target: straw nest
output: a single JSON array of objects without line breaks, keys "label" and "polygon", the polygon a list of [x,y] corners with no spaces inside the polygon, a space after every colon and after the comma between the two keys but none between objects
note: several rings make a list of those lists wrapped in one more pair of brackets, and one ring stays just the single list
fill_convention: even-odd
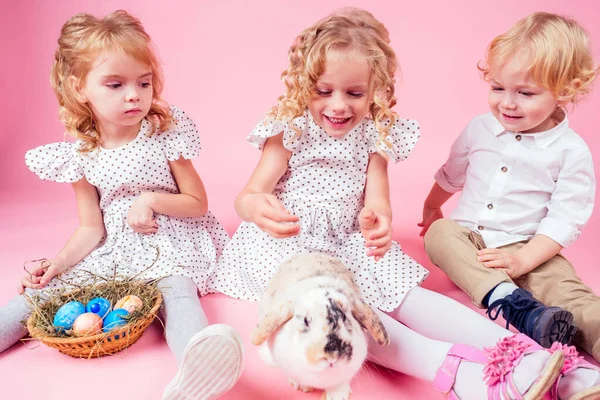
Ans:
[{"label": "straw nest", "polygon": [[[157,280],[150,281],[114,275],[108,278],[97,275],[87,271],[81,270],[76,273],[89,275],[83,280],[87,283],[82,286],[63,281],[62,288],[47,290],[27,297],[33,311],[26,323],[31,339],[36,339],[48,346],[57,349],[62,353],[79,358],[89,358],[100,357],[114,354],[128,347],[137,341],[156,316],[162,302],[162,297],[156,286]],[[110,301],[112,307],[120,299],[128,295],[136,295],[144,302],[142,308],[134,311],[124,317],[128,323],[108,331],[89,336],[77,336],[70,330],[58,330],[53,324],[54,317],[59,308],[70,301],[78,301],[86,305],[92,298],[103,297]]]}]

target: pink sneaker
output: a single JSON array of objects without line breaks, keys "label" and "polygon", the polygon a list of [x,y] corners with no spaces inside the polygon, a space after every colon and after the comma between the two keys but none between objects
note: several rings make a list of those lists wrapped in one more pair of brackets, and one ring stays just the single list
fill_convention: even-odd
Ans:
[{"label": "pink sneaker", "polygon": [[[560,374],[545,399],[559,399],[558,394],[559,393],[558,389],[561,378],[580,368],[592,369],[600,372],[600,368],[588,362],[581,356],[580,357],[575,347],[576,346],[569,346],[556,342],[547,350],[551,352],[562,351],[565,356],[565,361]],[[595,385],[565,400],[600,400],[600,385]]]},{"label": "pink sneaker", "polygon": [[494,348],[480,350],[470,346],[458,344],[453,345],[442,365],[438,370],[433,382],[434,388],[442,393],[451,400],[460,400],[453,389],[459,365],[464,360],[485,365],[484,370],[484,379],[488,389],[488,400],[495,400],[515,398],[519,400],[541,400],[551,388],[560,373],[564,360],[564,354],[559,350],[554,352],[547,362],[544,369],[538,378],[529,388],[526,393],[519,393],[514,383],[512,375],[515,367],[528,354],[545,349],[528,337],[521,334],[499,340]]},{"label": "pink sneaker", "polygon": [[243,367],[243,346],[239,336],[232,327],[224,324],[211,325],[194,335],[186,347],[178,370],[175,376],[167,386],[163,394],[162,400],[207,400],[216,399],[233,387],[241,375]]}]

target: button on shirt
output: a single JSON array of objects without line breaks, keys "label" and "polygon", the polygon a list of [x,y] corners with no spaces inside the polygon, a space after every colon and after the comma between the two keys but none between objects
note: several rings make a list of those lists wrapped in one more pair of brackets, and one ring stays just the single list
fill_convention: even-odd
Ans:
[{"label": "button on shirt", "polygon": [[460,224],[481,234],[487,247],[497,247],[524,240],[529,240],[536,234],[546,235],[566,248],[576,241],[592,213],[595,191],[594,170],[590,150],[581,137],[570,128],[566,116],[560,124],[548,131],[530,134],[506,131],[492,114],[488,113],[474,118],[459,136],[452,146],[448,160],[435,174],[435,180],[445,191],[453,193],[463,191],[451,218]]}]

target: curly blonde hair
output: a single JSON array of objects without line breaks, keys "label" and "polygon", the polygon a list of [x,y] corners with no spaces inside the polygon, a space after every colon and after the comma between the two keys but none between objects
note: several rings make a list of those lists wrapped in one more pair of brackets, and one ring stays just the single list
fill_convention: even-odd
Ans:
[{"label": "curly blonde hair", "polygon": [[79,151],[86,152],[96,149],[99,145],[101,132],[97,132],[97,121],[89,104],[78,101],[77,85],[82,86],[94,61],[103,52],[109,50],[122,51],[139,61],[151,67],[153,95],[152,105],[146,118],[153,124],[155,130],[163,131],[171,125],[172,119],[168,104],[161,99],[163,83],[162,71],[149,35],[145,31],[140,21],[125,11],[118,10],[100,19],[86,13],[76,14],[63,25],[55,54],[50,80],[59,103],[59,115],[68,132],[84,142]]},{"label": "curly blonde hair", "polygon": [[297,36],[288,53],[289,67],[280,75],[286,87],[286,92],[278,98],[278,103],[269,112],[268,117],[288,121],[303,115],[314,93],[316,83],[324,70],[329,52],[340,50],[357,53],[367,61],[371,72],[370,88],[373,100],[369,109],[369,117],[373,119],[379,135],[379,142],[389,147],[392,145],[385,139],[389,132],[389,127],[395,122],[396,114],[390,109],[396,104],[395,89],[395,76],[398,66],[396,55],[390,44],[389,34],[385,26],[370,13],[364,10],[349,7],[334,12],[303,31]]},{"label": "curly blonde hair", "polygon": [[593,59],[590,49],[588,34],[576,21],[557,14],[542,12],[536,12],[520,20],[506,32],[498,36],[489,44],[485,63],[480,61],[477,68],[483,73],[484,79],[489,80],[490,66],[495,65],[502,65],[514,57],[524,55],[529,63],[528,72],[534,81],[553,92],[558,101],[564,103],[575,103],[591,91],[593,81],[598,74],[599,70]]}]

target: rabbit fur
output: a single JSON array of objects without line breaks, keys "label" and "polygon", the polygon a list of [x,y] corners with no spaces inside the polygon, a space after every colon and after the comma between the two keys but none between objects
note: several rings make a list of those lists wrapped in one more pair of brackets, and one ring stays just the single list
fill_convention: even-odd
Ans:
[{"label": "rabbit fur", "polygon": [[337,259],[323,253],[302,253],[281,264],[270,281],[259,305],[259,322],[252,334],[252,344],[261,345],[259,353],[264,362],[282,368],[294,387],[306,391],[316,388],[324,390],[323,398],[330,400],[344,400],[350,397],[350,381],[360,369],[367,355],[367,339],[363,330],[367,330],[379,345],[389,345],[388,335],[380,320],[367,303],[362,300],[360,291],[347,267]]}]

